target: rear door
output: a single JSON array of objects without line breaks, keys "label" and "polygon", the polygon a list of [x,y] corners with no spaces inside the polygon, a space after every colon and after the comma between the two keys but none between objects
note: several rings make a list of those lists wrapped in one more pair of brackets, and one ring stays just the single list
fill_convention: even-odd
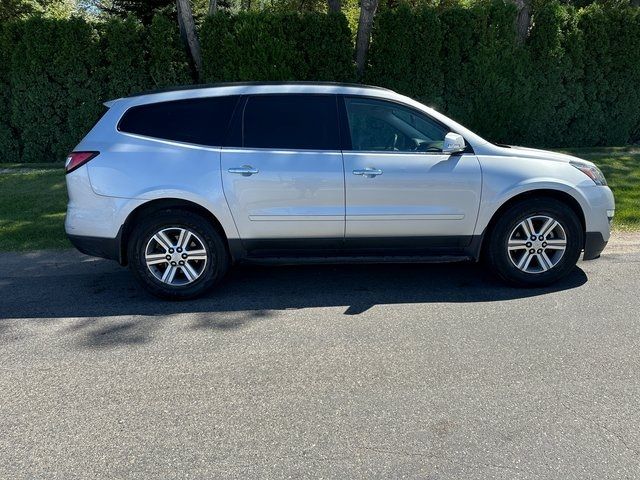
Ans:
[{"label": "rear door", "polygon": [[233,146],[222,149],[221,162],[224,191],[244,246],[249,250],[267,250],[285,248],[329,248],[339,246],[343,240],[345,223],[344,171],[339,139],[336,95],[290,94],[261,94],[247,97],[237,112],[231,137]]},{"label": "rear door", "polygon": [[346,244],[350,247],[376,247],[393,249],[443,247],[464,247],[470,243],[478,213],[481,190],[481,172],[478,160],[472,151],[452,155],[441,152],[444,136],[449,132],[448,128],[425,114],[410,107],[394,102],[363,97],[345,97],[343,105],[352,145],[346,145],[344,153],[346,188]]}]

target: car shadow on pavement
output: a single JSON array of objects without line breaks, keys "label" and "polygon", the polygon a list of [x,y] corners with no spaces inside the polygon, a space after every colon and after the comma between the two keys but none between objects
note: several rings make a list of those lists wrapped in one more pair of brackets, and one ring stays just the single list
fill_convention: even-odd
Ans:
[{"label": "car shadow on pavement", "polygon": [[[179,302],[164,301],[150,296],[137,284],[128,270],[108,261],[97,260],[55,265],[45,265],[36,273],[4,277],[0,282],[4,294],[0,308],[0,320],[14,318],[64,318],[122,316],[161,316],[185,313],[204,313],[243,312],[244,316],[219,322],[215,315],[205,315],[209,319],[200,326],[230,330],[242,325],[246,318],[261,316],[267,311],[321,307],[344,307],[344,315],[358,315],[375,305],[445,302],[461,303],[490,302],[530,297],[581,287],[587,280],[585,273],[577,266],[569,276],[552,286],[541,288],[517,288],[508,286],[495,279],[476,264],[401,264],[256,267],[242,266],[234,268],[219,286],[202,298]],[[113,335],[122,334],[122,328]]]}]

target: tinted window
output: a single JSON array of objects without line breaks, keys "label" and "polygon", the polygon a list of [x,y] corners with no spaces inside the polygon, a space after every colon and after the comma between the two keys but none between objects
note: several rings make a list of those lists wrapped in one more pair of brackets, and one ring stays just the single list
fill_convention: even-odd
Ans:
[{"label": "tinted window", "polygon": [[426,152],[438,152],[442,150],[444,138],[449,131],[446,127],[424,115],[412,109],[395,103],[365,98],[346,98],[345,100],[353,150],[373,151]]},{"label": "tinted window", "polygon": [[182,100],[150,104],[133,107],[126,112],[117,127],[120,131],[170,140],[213,146],[219,146],[223,144],[229,122],[238,97],[233,96]]},{"label": "tinted window", "polygon": [[334,150],[339,149],[339,141],[336,100],[333,95],[263,95],[249,97],[244,111],[243,130],[243,147],[263,148],[311,149]]}]

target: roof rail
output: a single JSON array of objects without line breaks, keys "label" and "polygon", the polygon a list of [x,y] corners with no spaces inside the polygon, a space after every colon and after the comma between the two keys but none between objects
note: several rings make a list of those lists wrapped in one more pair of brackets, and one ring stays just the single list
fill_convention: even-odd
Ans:
[{"label": "roof rail", "polygon": [[252,81],[248,82],[226,82],[206,84],[201,84],[185,85],[145,91],[127,96],[126,98],[138,97],[138,96],[178,91],[225,87],[244,86],[301,85],[335,86],[369,88],[389,91],[389,89],[383,87],[354,83],[331,82],[321,81]]}]

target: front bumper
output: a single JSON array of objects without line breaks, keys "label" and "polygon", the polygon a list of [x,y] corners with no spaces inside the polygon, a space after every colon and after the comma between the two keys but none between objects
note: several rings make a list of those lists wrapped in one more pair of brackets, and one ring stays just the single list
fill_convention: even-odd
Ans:
[{"label": "front bumper", "polygon": [[608,243],[601,232],[586,232],[585,237],[585,242],[584,249],[583,260],[590,260],[598,258]]}]

